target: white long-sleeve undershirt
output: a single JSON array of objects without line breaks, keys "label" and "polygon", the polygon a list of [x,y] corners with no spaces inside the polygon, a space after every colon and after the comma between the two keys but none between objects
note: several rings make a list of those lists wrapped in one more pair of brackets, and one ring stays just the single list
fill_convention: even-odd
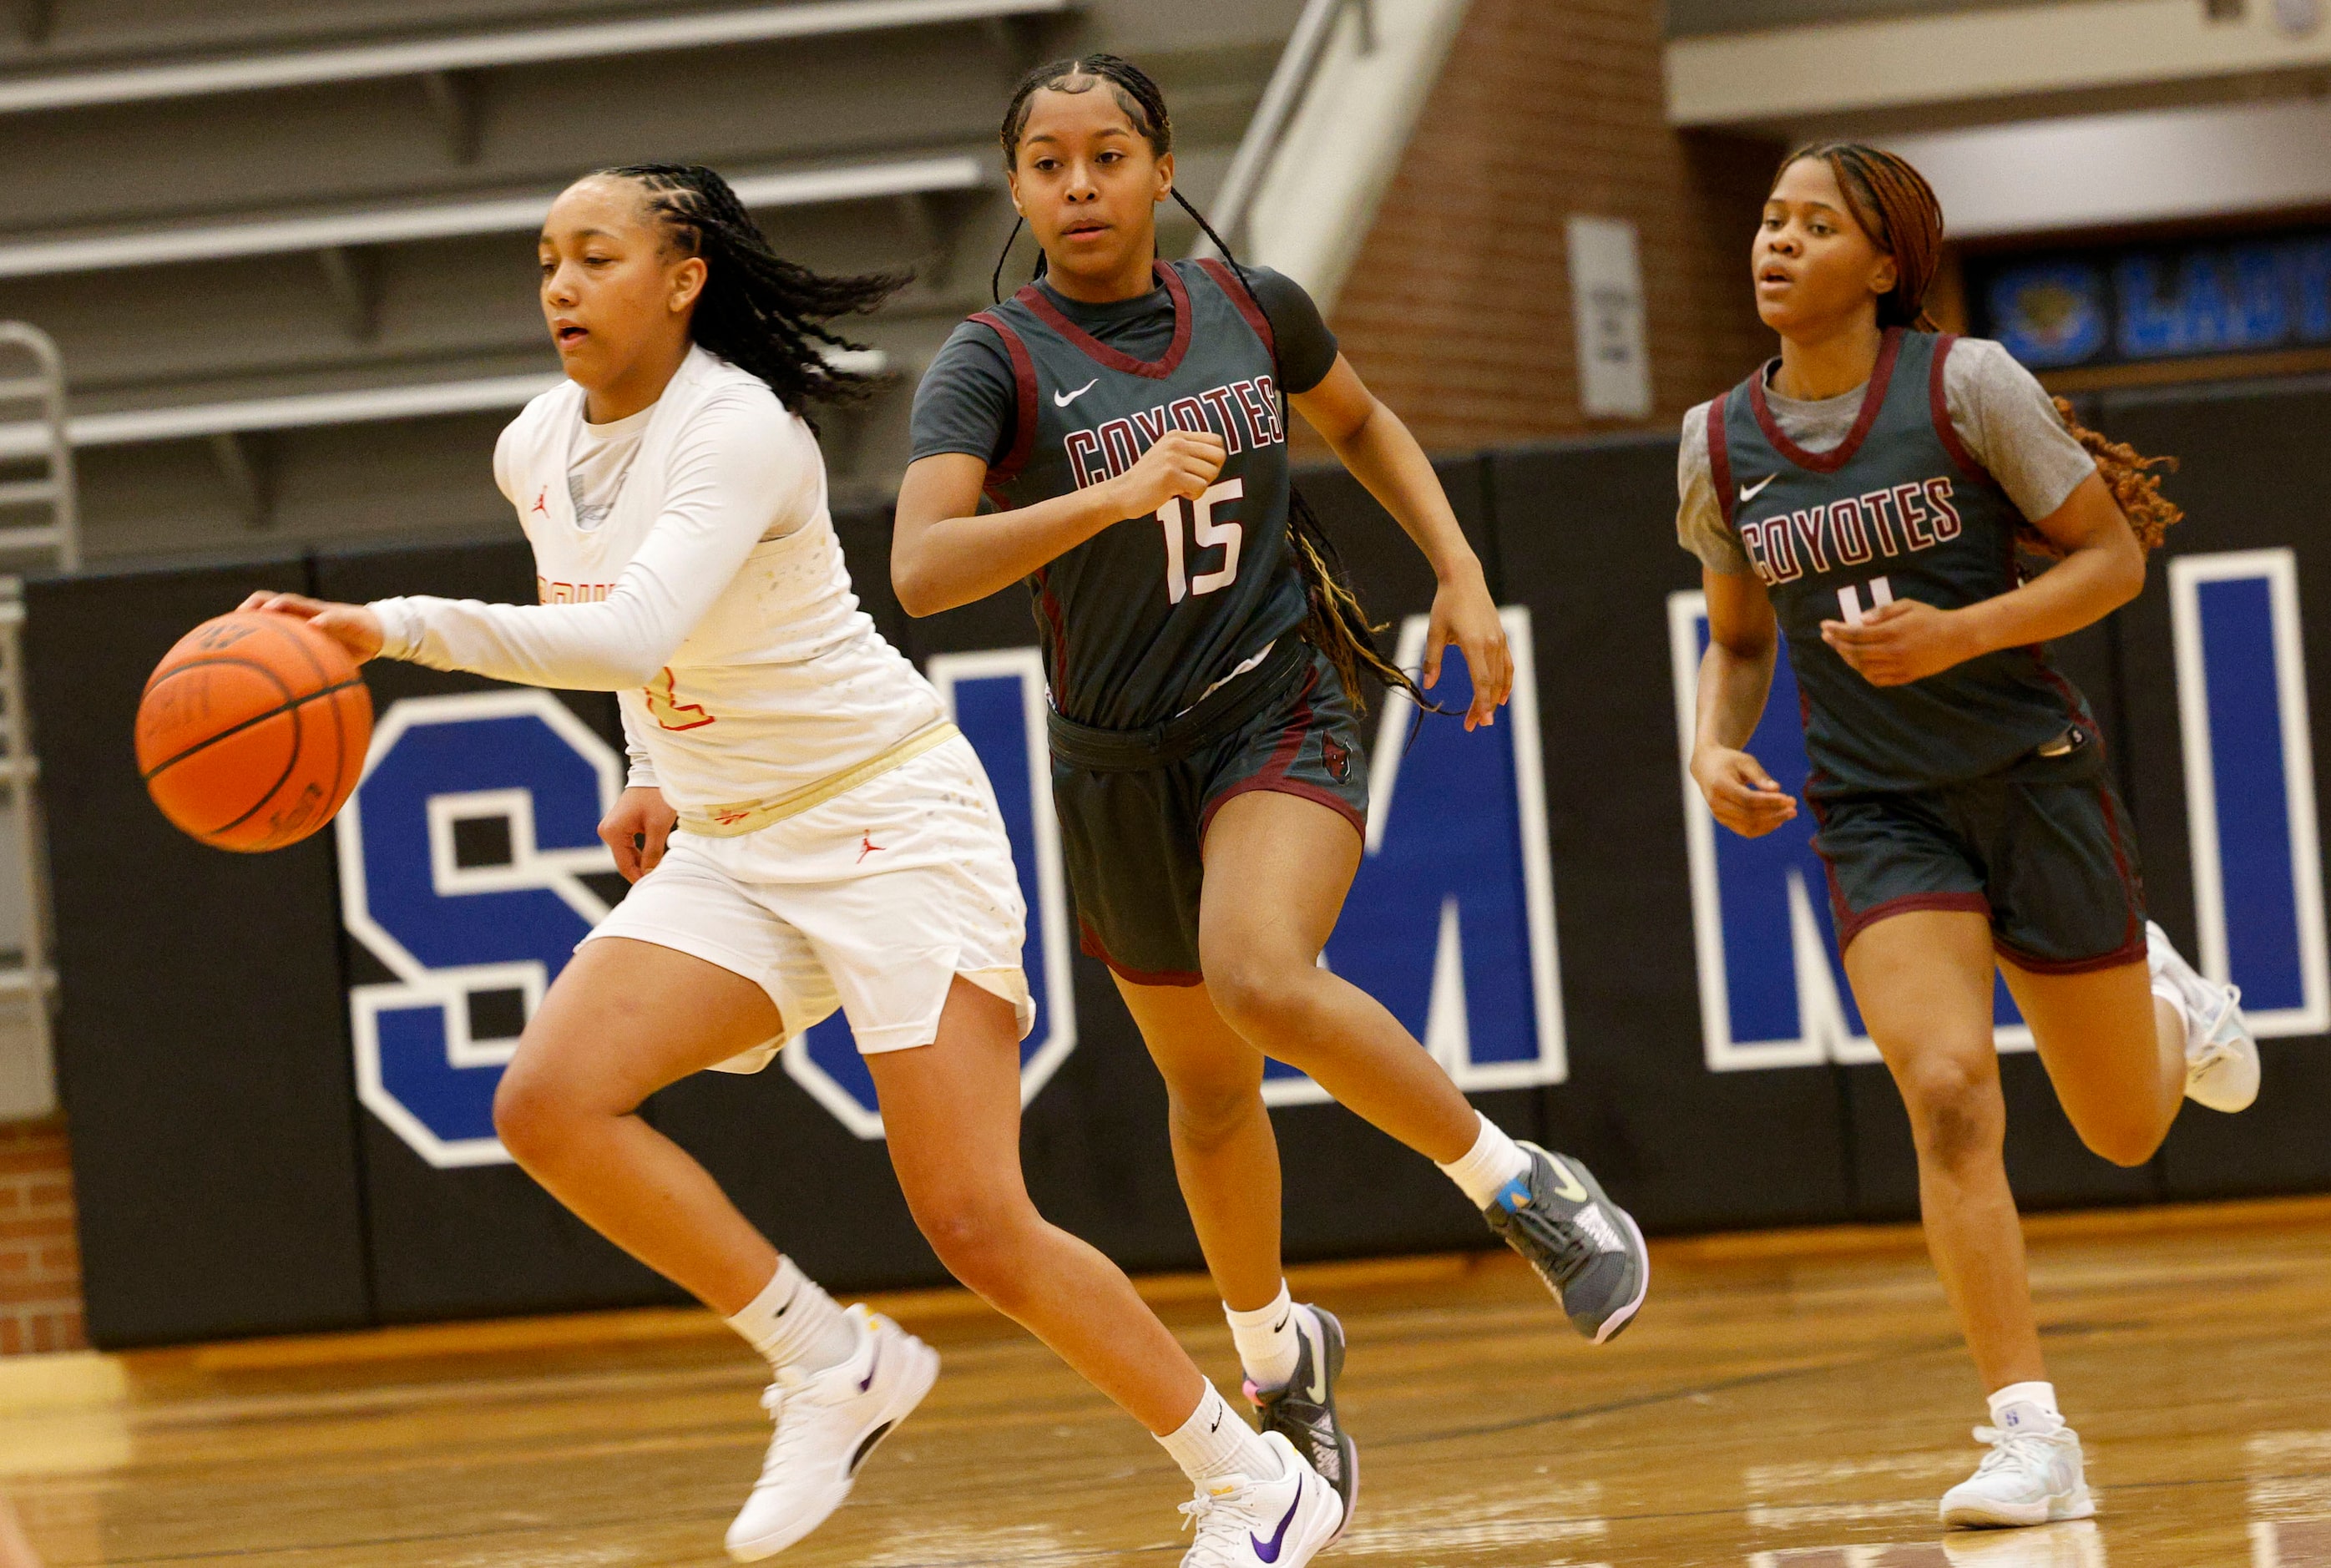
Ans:
[{"label": "white long-sleeve undershirt", "polygon": [[815,515],[822,489],[822,468],[813,435],[764,400],[723,394],[709,399],[674,440],[665,491],[656,519],[605,599],[589,603],[519,605],[422,596],[386,599],[371,605],[384,623],[384,655],[519,683],[559,689],[618,691],[643,686],[665,668],[758,545],[794,533]]}]

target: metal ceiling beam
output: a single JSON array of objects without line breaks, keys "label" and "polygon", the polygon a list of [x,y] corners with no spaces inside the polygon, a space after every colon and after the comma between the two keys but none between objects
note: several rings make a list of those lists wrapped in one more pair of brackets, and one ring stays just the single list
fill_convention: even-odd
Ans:
[{"label": "metal ceiling beam", "polygon": [[35,76],[0,81],[0,114],[35,112],[352,81],[771,42],[787,39],[1061,13],[1077,0],[816,0],[813,3],[771,5],[580,25]]}]

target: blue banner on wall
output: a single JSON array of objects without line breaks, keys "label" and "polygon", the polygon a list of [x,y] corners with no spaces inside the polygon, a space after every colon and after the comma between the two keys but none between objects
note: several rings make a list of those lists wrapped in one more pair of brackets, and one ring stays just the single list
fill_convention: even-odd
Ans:
[{"label": "blue banner on wall", "polygon": [[1968,264],[1975,331],[2003,342],[2020,361],[2035,370],[2252,352],[2331,343],[2331,233],[2310,233],[2252,240],[2145,245],[2041,257],[1973,261]]}]

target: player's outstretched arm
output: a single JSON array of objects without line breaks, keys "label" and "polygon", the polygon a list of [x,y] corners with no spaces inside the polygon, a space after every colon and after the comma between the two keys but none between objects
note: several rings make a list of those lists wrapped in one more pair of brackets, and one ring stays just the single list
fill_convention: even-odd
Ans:
[{"label": "player's outstretched arm", "polygon": [[1761,837],[1794,818],[1798,806],[1746,749],[1765,707],[1777,656],[1778,627],[1767,594],[1756,577],[1719,573],[1702,568],[1710,640],[1699,672],[1690,773],[1717,822],[1746,837]]},{"label": "player's outstretched arm", "polygon": [[2102,477],[2091,474],[2054,513],[2032,525],[2065,554],[2055,566],[2008,593],[1951,611],[1905,599],[1879,608],[1857,625],[1824,621],[1822,638],[1849,664],[1877,686],[1905,685],[1990,651],[2045,642],[2087,627],[2136,597],[2144,588],[2145,555],[2128,521]]},{"label": "player's outstretched arm", "polygon": [[1504,629],[1478,558],[1465,537],[1426,454],[1403,422],[1368,390],[1348,361],[1339,355],[1327,376],[1308,392],[1289,396],[1289,403],[1327,442],[1344,465],[1394,518],[1427,558],[1438,579],[1422,675],[1422,687],[1436,686],[1444,649],[1453,642],[1464,655],[1475,686],[1466,727],[1494,721],[1495,709],[1509,697],[1514,669]]},{"label": "player's outstretched arm", "polygon": [[1147,518],[1174,498],[1195,499],[1214,481],[1227,458],[1227,447],[1218,434],[1169,430],[1123,475],[1032,506],[983,515],[976,510],[989,470],[978,456],[945,452],[917,460],[905,473],[897,507],[891,559],[893,589],[907,613],[919,618],[980,600],[1020,580],[1118,521]]}]

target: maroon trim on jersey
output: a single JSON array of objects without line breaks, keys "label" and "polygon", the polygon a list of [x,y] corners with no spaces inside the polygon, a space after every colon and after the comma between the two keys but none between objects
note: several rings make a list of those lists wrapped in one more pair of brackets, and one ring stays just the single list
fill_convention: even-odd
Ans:
[{"label": "maroon trim on jersey", "polygon": [[1154,271],[1168,291],[1175,310],[1175,323],[1174,337],[1165,356],[1156,361],[1143,361],[1101,344],[1070,320],[1054,306],[1038,283],[1028,284],[1014,296],[1016,299],[1085,355],[1106,368],[1157,380],[1166,379],[1177,369],[1190,345],[1192,331],[1192,315],[1186,289],[1177,272],[1164,261],[1153,262]]},{"label": "maroon trim on jersey", "polygon": [[1017,405],[1013,445],[1000,464],[990,464],[984,489],[1000,508],[1009,508],[1000,490],[1023,470],[1032,454],[1039,419],[1038,382],[1031,354],[1018,333],[993,311],[981,311],[969,318],[994,330],[1003,343],[1013,367],[1017,394]]},{"label": "maroon trim on jersey", "polygon": [[1198,264],[1213,280],[1246,320],[1276,362],[1275,335],[1266,314],[1242,279],[1221,260],[1209,258],[1200,261]]},{"label": "maroon trim on jersey", "polygon": [[1953,347],[1962,339],[1958,335],[1939,335],[1935,347],[1929,375],[1929,401],[1934,427],[1943,446],[1962,470],[1979,482],[1999,489],[1996,480],[1963,442],[1948,411],[1946,375],[1946,359]]},{"label": "maroon trim on jersey", "polygon": [[1883,920],[1899,915],[1928,910],[1956,911],[1978,914],[1989,918],[1993,911],[1986,897],[1979,892],[1942,892],[1908,895],[1885,900],[1862,912],[1846,910],[1832,871],[1831,875],[1833,911],[1844,910],[1837,919],[1841,956],[1860,932]]},{"label": "maroon trim on jersey", "polygon": [[[2108,838],[2112,843],[2116,872],[2121,884],[2128,917],[2126,940],[2121,953],[2134,947],[2141,955],[2146,948],[2143,889],[2121,820],[2116,792],[2111,788],[2107,778],[2096,785]],[[2101,753],[2103,743],[2100,732],[2095,740]]]},{"label": "maroon trim on jersey", "polygon": [[2035,974],[2052,975],[2077,974],[2127,966],[2146,962],[2148,955],[2147,944],[2142,932],[2134,941],[2107,954],[2089,958],[2061,960],[2041,958],[2029,954],[2003,940],[1994,938],[1994,951],[2002,957],[2018,968]]},{"label": "maroon trim on jersey", "polygon": [[1322,786],[1289,777],[1267,778],[1258,777],[1240,782],[1221,793],[1209,803],[1201,823],[1201,844],[1215,813],[1234,797],[1251,793],[1276,793],[1315,802],[1334,810],[1365,837],[1366,819],[1348,801]]},{"label": "maroon trim on jersey", "polygon": [[1326,787],[1289,775],[1309,733],[1315,714],[1311,699],[1320,679],[1315,665],[1297,696],[1297,705],[1269,760],[1259,773],[1239,781],[1210,798],[1203,809],[1198,832],[1202,850],[1215,813],[1231,800],[1244,794],[1261,792],[1284,794],[1316,802],[1339,813],[1365,837],[1365,819],[1351,804]]},{"label": "maroon trim on jersey", "polygon": [[1882,409],[1898,358],[1904,330],[1896,327],[1886,331],[1880,354],[1869,382],[1857,421],[1843,443],[1832,451],[1818,454],[1803,449],[1784,433],[1770,413],[1765,388],[1767,368],[1762,368],[1748,381],[1753,411],[1762,432],[1780,454],[1801,468],[1818,473],[1833,473],[1843,468],[1860,450]]},{"label": "maroon trim on jersey", "polygon": [[1204,975],[1196,972],[1175,971],[1141,971],[1121,964],[1108,954],[1093,927],[1080,916],[1080,946],[1084,955],[1099,960],[1115,974],[1133,984],[1167,986],[1186,988],[1204,984]]},{"label": "maroon trim on jersey", "polygon": [[[1941,892],[1907,895],[1885,900],[1864,910],[1855,911],[1848,903],[1832,860],[1822,847],[1817,831],[1812,844],[1822,863],[1829,891],[1832,921],[1841,958],[1856,936],[1869,927],[1891,917],[1923,910],[1946,910],[1970,912],[1990,917],[1992,908],[1986,897],[1979,892]],[[1807,802],[1816,820],[1817,829],[1826,829],[1828,813],[1821,800],[1808,794]]]},{"label": "maroon trim on jersey", "polygon": [[1736,508],[1727,430],[1727,408],[1730,399],[1728,394],[1710,403],[1708,423],[1708,449],[1712,478],[1726,523],[1736,528]]},{"label": "maroon trim on jersey", "polygon": [[1066,638],[1063,611],[1049,583],[1048,566],[1037,568],[1031,575],[1038,607],[1051,630],[1051,670],[1049,677],[1054,706],[1057,709],[1066,702]]}]

